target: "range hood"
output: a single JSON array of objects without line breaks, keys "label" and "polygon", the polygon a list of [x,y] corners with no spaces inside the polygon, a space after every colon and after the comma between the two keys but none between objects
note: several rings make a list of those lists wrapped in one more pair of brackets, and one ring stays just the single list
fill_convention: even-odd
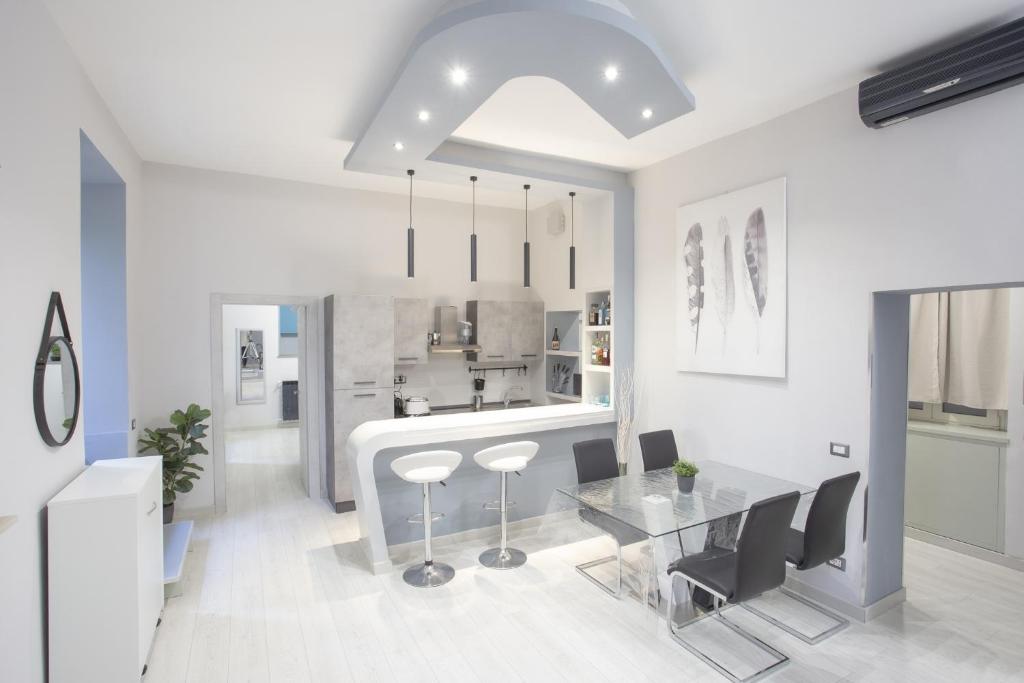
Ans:
[{"label": "range hood", "polygon": [[475,352],[480,352],[483,348],[477,344],[468,344],[459,343],[459,330],[460,326],[468,327],[470,331],[465,337],[472,338],[471,323],[457,320],[457,308],[453,306],[437,306],[435,310],[435,328],[440,334],[440,344],[429,346],[429,352],[436,354],[457,354]]}]

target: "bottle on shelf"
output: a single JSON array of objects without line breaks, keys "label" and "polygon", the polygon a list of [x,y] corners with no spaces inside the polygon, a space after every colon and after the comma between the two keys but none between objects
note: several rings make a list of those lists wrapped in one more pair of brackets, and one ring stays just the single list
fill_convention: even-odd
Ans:
[{"label": "bottle on shelf", "polygon": [[598,325],[598,304],[592,304],[590,309],[589,318],[589,325],[594,326]]},{"label": "bottle on shelf", "polygon": [[551,341],[551,349],[555,351],[560,350],[560,341],[557,326],[554,331],[553,337]]}]

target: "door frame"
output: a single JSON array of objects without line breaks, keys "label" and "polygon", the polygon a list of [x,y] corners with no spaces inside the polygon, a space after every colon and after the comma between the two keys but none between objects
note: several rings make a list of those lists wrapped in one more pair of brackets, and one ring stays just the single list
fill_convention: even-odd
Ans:
[{"label": "door frame", "polygon": [[252,294],[215,294],[210,296],[210,314],[212,414],[211,419],[215,511],[222,514],[227,508],[226,456],[224,442],[223,413],[224,409],[223,326],[223,305],[289,305],[298,307],[301,344],[298,355],[299,384],[300,440],[300,458],[305,474],[303,481],[308,497],[323,498],[323,483],[319,465],[324,457],[323,345],[322,308],[320,297]]}]

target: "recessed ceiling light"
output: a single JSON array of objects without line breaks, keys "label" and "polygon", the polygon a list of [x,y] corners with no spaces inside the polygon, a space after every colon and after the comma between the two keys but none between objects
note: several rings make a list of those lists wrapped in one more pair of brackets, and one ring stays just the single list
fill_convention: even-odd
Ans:
[{"label": "recessed ceiling light", "polygon": [[404,144],[400,141],[396,141],[393,146],[396,151],[400,151],[404,150]]},{"label": "recessed ceiling light", "polygon": [[641,114],[644,119],[649,119],[653,116],[653,112],[651,108],[646,108],[642,110]]},{"label": "recessed ceiling light", "polygon": [[468,79],[468,73],[463,67],[454,67],[450,73],[450,78],[453,84],[458,85],[463,85]]},{"label": "recessed ceiling light", "polygon": [[612,82],[618,79],[619,73],[618,69],[615,65],[610,65],[605,68],[604,72],[604,76],[607,81]]},{"label": "recessed ceiling light", "polygon": [[425,110],[420,110],[418,113],[418,120],[425,122],[429,120],[431,115],[429,111]]}]

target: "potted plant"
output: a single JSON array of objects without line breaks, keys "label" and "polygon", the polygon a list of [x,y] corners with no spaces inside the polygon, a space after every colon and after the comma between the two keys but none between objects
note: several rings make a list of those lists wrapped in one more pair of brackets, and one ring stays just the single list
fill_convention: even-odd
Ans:
[{"label": "potted plant", "polygon": [[677,485],[680,492],[685,493],[691,493],[693,489],[696,474],[700,471],[694,463],[681,459],[674,462],[673,466],[673,470],[677,477]]},{"label": "potted plant", "polygon": [[163,514],[163,523],[168,524],[173,520],[174,504],[177,493],[184,493],[192,490],[194,480],[199,478],[198,472],[204,471],[203,467],[191,461],[194,456],[209,453],[200,441],[206,437],[207,425],[201,423],[211,416],[211,411],[192,403],[185,411],[175,410],[170,417],[171,427],[144,430],[144,437],[139,439],[140,455],[152,451],[162,456]]}]

